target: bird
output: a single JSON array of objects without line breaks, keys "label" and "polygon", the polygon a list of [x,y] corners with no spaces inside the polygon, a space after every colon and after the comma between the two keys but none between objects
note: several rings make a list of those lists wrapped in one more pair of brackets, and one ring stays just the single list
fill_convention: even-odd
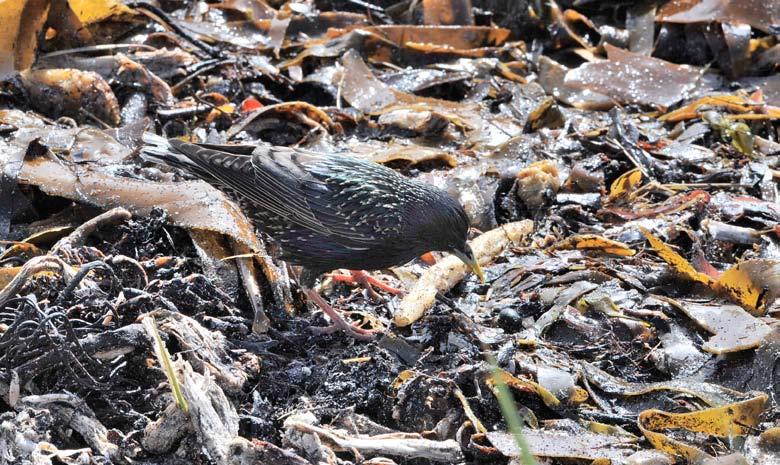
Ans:
[{"label": "bird", "polygon": [[321,332],[341,330],[358,339],[373,339],[374,332],[350,324],[313,289],[318,276],[335,269],[376,270],[402,265],[429,251],[448,252],[458,257],[484,282],[484,274],[468,243],[469,220],[461,204],[443,190],[402,175],[391,168],[347,154],[320,152],[282,146],[198,144],[145,132],[140,156],[148,161],[177,168],[205,181],[234,201],[256,228],[273,242],[281,252],[278,258],[302,269],[297,282],[308,300],[318,306],[333,322]]}]

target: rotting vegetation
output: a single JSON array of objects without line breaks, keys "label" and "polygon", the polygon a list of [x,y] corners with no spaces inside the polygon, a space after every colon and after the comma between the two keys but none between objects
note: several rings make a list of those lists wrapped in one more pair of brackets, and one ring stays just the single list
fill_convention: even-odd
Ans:
[{"label": "rotting vegetation", "polygon": [[[777,363],[780,280],[780,75],[780,1],[548,2],[505,0],[262,0],[119,2],[111,0],[4,0],[0,10],[0,136],[0,464],[337,464],[522,464],[521,453],[501,413],[497,396],[501,382],[511,391],[530,451],[541,464],[779,464]],[[374,342],[311,333],[325,318],[305,304],[291,271],[235,205],[205,183],[139,159],[138,150],[143,131],[208,143],[263,143],[357,155],[445,189],[464,205],[475,231],[472,244],[489,278],[483,285],[454,259],[434,252],[404,266],[375,272],[374,276],[406,291],[404,295],[350,287],[336,269],[318,285],[328,300],[346,309],[354,323],[383,332]]]}]

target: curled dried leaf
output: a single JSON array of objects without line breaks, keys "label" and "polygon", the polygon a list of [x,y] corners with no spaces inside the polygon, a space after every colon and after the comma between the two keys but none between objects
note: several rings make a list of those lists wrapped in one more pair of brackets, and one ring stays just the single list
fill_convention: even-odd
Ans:
[{"label": "curled dried leaf", "polygon": [[[294,133],[295,137],[300,132],[301,138],[290,142],[290,144],[301,142],[311,132],[315,131],[325,133],[337,131],[339,126],[321,109],[309,103],[300,101],[291,101],[262,107],[250,113],[244,120],[230,128],[227,134],[228,138],[232,138],[243,131],[253,134],[280,132]],[[290,130],[290,124],[302,128],[299,132]],[[232,112],[236,109],[231,104],[228,109]],[[286,131],[279,131],[280,127],[284,127]]]},{"label": "curled dried leaf", "polygon": [[120,119],[119,106],[116,97],[106,81],[99,74],[92,72],[86,72],[74,69],[47,69],[45,70],[31,70],[21,73],[22,81],[28,93],[31,106],[50,117],[70,116],[80,120],[84,120],[91,117],[111,126],[118,124]]}]

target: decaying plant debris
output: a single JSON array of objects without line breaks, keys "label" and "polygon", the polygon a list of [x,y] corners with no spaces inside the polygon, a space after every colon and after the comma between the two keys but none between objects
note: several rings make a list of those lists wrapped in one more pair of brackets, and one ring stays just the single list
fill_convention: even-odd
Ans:
[{"label": "decaying plant debris", "polygon": [[[612,2],[496,0],[258,0],[127,2],[112,0],[0,0],[0,458],[2,464],[345,464],[522,464],[522,452],[498,406],[499,386],[506,385],[513,394],[531,454],[544,464],[779,464],[780,242],[780,0],[709,0]],[[433,252],[407,265],[374,273],[406,294],[351,288],[337,269],[318,284],[324,295],[360,325],[383,333],[372,343],[310,332],[325,319],[306,304],[290,270],[237,207],[208,185],[137,157],[143,131],[207,143],[275,144],[352,155],[381,163],[446,190],[463,204],[474,227],[472,245],[489,278],[483,285],[452,257]]]}]

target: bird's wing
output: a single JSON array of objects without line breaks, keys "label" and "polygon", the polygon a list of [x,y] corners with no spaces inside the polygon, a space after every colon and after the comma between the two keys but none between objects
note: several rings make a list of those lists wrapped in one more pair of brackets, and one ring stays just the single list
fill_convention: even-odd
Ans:
[{"label": "bird's wing", "polygon": [[359,240],[361,236],[371,240],[391,240],[400,236],[400,228],[402,224],[405,196],[399,195],[399,190],[406,192],[407,181],[391,169],[375,163],[344,155],[317,154],[301,151],[296,158],[305,169],[308,175],[327,186],[327,190],[310,191],[306,201],[319,221],[342,237]]},{"label": "bird's wing", "polygon": [[394,171],[381,165],[345,155],[318,153],[305,150],[277,147],[269,151],[257,152],[254,159],[256,177],[263,178],[279,169],[295,177],[304,208],[313,215],[319,225],[318,230],[338,239],[339,242],[352,248],[363,248],[378,241],[384,242],[397,238],[402,220],[401,197],[397,196],[398,187],[407,182]]},{"label": "bird's wing", "polygon": [[[183,154],[197,166],[196,173],[207,174],[215,182],[278,218],[278,222],[305,229],[330,237],[338,238],[342,245],[355,248],[363,248],[381,238],[382,225],[398,224],[391,207],[387,202],[376,204],[376,193],[363,172],[372,173],[374,167],[355,159],[357,172],[350,173],[350,163],[334,162],[334,156],[281,147],[261,146],[254,148],[251,156],[247,154],[246,146],[241,146],[240,152],[236,153],[228,146],[202,146],[171,139],[170,144],[177,151]],[[377,220],[377,214],[383,218]]]}]

